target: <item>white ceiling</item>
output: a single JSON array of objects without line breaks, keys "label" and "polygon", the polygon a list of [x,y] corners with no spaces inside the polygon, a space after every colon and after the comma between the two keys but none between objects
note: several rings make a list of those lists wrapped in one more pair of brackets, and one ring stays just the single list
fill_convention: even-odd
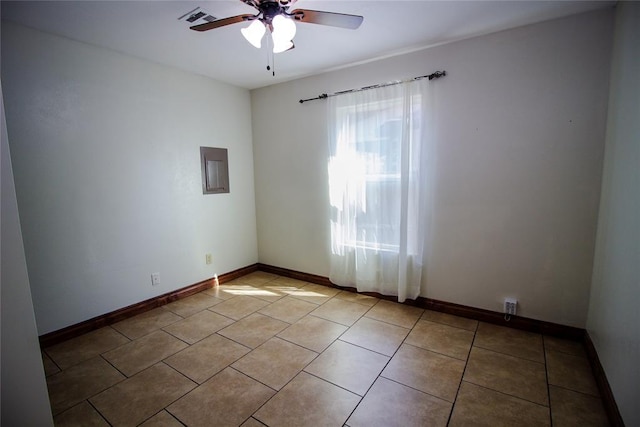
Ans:
[{"label": "white ceiling", "polygon": [[2,18],[48,32],[197,73],[234,85],[251,89],[434,45],[614,5],[615,1],[414,1],[299,0],[290,10],[301,8],[364,15],[364,22],[358,30],[352,30],[299,23],[294,50],[275,55],[275,78],[266,69],[268,54],[265,46],[259,50],[250,45],[239,32],[247,24],[236,24],[200,33],[188,29],[191,24],[177,18],[198,7],[217,18],[222,18],[257,11],[238,0],[193,1],[8,1],[2,0]]}]

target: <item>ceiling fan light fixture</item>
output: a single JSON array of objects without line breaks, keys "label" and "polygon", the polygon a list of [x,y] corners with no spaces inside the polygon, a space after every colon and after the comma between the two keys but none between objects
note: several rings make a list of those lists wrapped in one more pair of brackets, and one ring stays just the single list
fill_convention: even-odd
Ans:
[{"label": "ceiling fan light fixture", "polygon": [[283,40],[291,40],[295,37],[296,31],[296,26],[293,19],[288,18],[281,14],[274,16],[272,23],[273,25],[273,34]]},{"label": "ceiling fan light fixture", "polygon": [[296,26],[293,20],[280,14],[274,17],[272,21],[272,28],[273,26],[272,37],[274,46],[273,51],[275,53],[280,53],[290,49],[293,45],[292,41],[296,33]]},{"label": "ceiling fan light fixture", "polygon": [[263,37],[266,30],[265,26],[260,20],[256,19],[247,27],[241,29],[241,33],[250,44],[257,48],[261,48],[261,41]]},{"label": "ceiling fan light fixture", "polygon": [[281,53],[290,49],[293,47],[293,42],[290,40],[284,42],[279,44],[274,42],[273,53]]}]

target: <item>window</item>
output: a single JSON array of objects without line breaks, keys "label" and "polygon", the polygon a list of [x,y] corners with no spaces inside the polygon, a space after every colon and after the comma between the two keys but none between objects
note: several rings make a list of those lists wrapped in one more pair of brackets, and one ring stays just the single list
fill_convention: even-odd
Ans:
[{"label": "window", "polygon": [[[329,167],[333,200],[332,205],[336,211],[347,211],[353,223],[349,230],[337,231],[343,237],[338,244],[343,246],[367,248],[384,251],[397,251],[400,245],[402,164],[402,148],[403,134],[408,129],[402,129],[406,104],[402,97],[394,97],[383,101],[373,101],[341,107],[337,113],[340,118],[341,124],[337,135],[335,152]],[[411,138],[419,138],[421,107],[420,94],[414,94],[408,102],[413,117],[409,131]]]},{"label": "window", "polygon": [[356,286],[359,291],[369,291],[398,296],[398,301],[417,297],[420,290],[423,259],[423,249],[429,220],[430,172],[430,137],[426,85],[425,81],[415,81],[410,83],[400,84],[345,94],[329,98],[329,130],[330,156],[328,165],[331,227],[330,280],[341,286]]}]

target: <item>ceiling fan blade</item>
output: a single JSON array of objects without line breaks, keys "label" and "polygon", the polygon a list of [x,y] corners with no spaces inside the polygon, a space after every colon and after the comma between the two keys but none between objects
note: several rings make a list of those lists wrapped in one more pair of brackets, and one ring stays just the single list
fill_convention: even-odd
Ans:
[{"label": "ceiling fan blade", "polygon": [[249,21],[254,19],[256,15],[248,14],[241,15],[225,18],[202,24],[196,25],[189,28],[199,32],[206,31],[228,25],[241,22]]},{"label": "ceiling fan blade", "polygon": [[295,20],[307,23],[311,23],[349,29],[357,29],[363,21],[363,17],[358,15],[354,15],[321,11],[310,10],[306,9],[297,9],[290,13]]},{"label": "ceiling fan blade", "polygon": [[259,9],[258,5],[259,7],[260,0],[239,0],[242,2],[257,9]]}]

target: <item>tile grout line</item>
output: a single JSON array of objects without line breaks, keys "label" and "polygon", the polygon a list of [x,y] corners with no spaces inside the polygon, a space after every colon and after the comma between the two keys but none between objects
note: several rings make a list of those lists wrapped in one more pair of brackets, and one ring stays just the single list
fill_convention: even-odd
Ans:
[{"label": "tile grout line", "polygon": [[[389,357],[389,359],[371,384],[358,403],[351,412],[344,422],[345,425],[351,417],[355,412],[360,405],[364,400],[370,391],[373,386],[376,382],[381,377],[394,382],[402,384],[382,376],[383,373],[393,358],[405,342],[407,338],[421,317],[424,312],[424,309],[420,316],[415,322],[398,346],[391,356],[384,355],[387,357]],[[377,303],[369,309],[362,317],[365,317],[368,312],[379,303]],[[406,386],[408,387],[413,389],[413,387]],[[371,320],[377,320],[376,318]],[[397,324],[393,326],[398,326]],[[382,354],[377,352],[375,353]],[[372,351],[372,350],[366,349]],[[342,341],[345,342],[347,341]],[[354,345],[356,344],[351,344]],[[360,347],[363,348],[365,347]]]},{"label": "tile grout line", "polygon": [[[47,376],[46,374],[45,377],[51,376],[56,374],[62,372],[63,370],[53,358],[46,350],[47,349],[41,349],[41,350],[51,361],[58,369],[58,372],[56,372]],[[43,363],[44,365],[44,360]]]},{"label": "tile grout line", "polygon": [[517,396],[498,390],[467,380],[464,381],[464,382],[499,394],[508,397],[515,399],[532,404],[536,405],[543,408],[549,409],[549,407],[543,404],[527,399]]},{"label": "tile grout line", "polygon": [[[553,425],[550,394],[549,370],[546,344],[544,340],[544,334],[537,334],[542,337],[543,362],[532,360],[528,358],[514,355],[475,345],[475,341],[478,337],[478,325],[473,332],[473,338],[467,354],[466,360],[456,358],[449,355],[408,343],[408,338],[422,320],[463,330],[470,331],[470,329],[430,319],[422,318],[429,309],[421,309],[422,312],[409,328],[384,320],[367,316],[380,302],[385,300],[379,299],[373,305],[363,304],[339,298],[340,292],[327,298],[320,304],[290,295],[283,296],[274,301],[265,300],[255,296],[251,297],[266,303],[264,307],[236,320],[228,317],[213,310],[217,304],[204,308],[186,317],[167,309],[167,311],[181,318],[162,326],[155,330],[134,339],[130,338],[111,325],[106,326],[129,341],[117,346],[102,353],[98,354],[106,363],[125,378],[93,395],[84,399],[104,420],[104,415],[88,400],[121,384],[125,381],[158,364],[163,364],[195,384],[194,388],[172,401],[150,417],[142,421],[142,424],[165,410],[172,418],[183,424],[166,408],[190,393],[226,369],[229,368],[263,385],[275,393],[248,417],[243,421],[246,422],[252,418],[261,424],[263,423],[253,416],[303,372],[319,380],[335,386],[360,398],[358,402],[347,417],[345,423],[349,420],[361,405],[376,382],[381,378],[443,401],[448,401],[442,398],[407,385],[382,375],[384,371],[403,346],[409,346],[461,361],[465,363],[453,402],[449,402],[452,406],[447,420],[448,425],[451,421],[453,413],[466,372],[469,367],[470,355],[474,347],[499,354],[530,362],[544,363],[545,369],[545,375],[550,423]],[[362,396],[346,388],[305,370],[337,341],[339,341],[388,358],[386,362]],[[317,354],[277,391],[271,387],[231,366],[245,356],[258,348],[266,342],[275,338],[279,339]],[[193,380],[172,366],[166,363],[167,359],[188,349],[214,335],[226,339],[248,350],[246,354],[226,365],[201,383]],[[131,343],[151,334],[157,331],[161,331],[181,342],[185,343],[186,347],[139,371],[129,377],[103,356],[107,353]],[[342,339],[362,318],[381,322],[387,325],[403,328],[408,331],[397,347],[390,356]],[[332,338],[329,344],[320,350],[310,349],[293,341],[277,336],[309,316],[344,327],[346,329],[336,337]],[[232,326],[256,313],[287,324],[283,329],[270,336],[261,344],[253,348],[225,336],[219,333],[225,329]],[[164,329],[205,311],[206,310],[229,319],[233,322],[217,330],[193,343],[190,343]],[[349,325],[315,315],[312,313],[333,299],[360,305],[367,308],[353,323]],[[308,302],[316,306],[312,311],[290,323],[263,313],[258,312],[280,301],[288,296],[298,300]],[[469,383],[481,388],[494,391],[504,396],[528,402],[538,406],[546,406],[532,401],[467,381]],[[274,276],[273,278],[259,284],[247,282],[239,282],[255,288],[262,288],[273,282],[277,282],[279,276]],[[601,396],[593,395],[561,386],[557,387],[582,395],[602,400]],[[60,373],[65,372],[53,359],[46,349],[42,349],[44,354],[51,359],[53,365],[59,369]],[[565,351],[548,349],[552,352],[577,357],[584,357]],[[77,404],[62,411],[59,415],[84,402],[82,401]],[[228,299],[221,300],[220,304],[241,295],[235,295]],[[310,282],[304,282],[306,287]]]},{"label": "tile grout line", "polygon": [[467,358],[463,359],[453,356],[449,354],[441,353],[441,352],[419,346],[414,344],[408,343],[402,343],[404,344],[413,347],[417,349],[428,351],[428,352],[447,357],[448,358],[463,362],[465,362],[465,366],[468,359],[468,355],[467,354]]},{"label": "tile grout line", "polygon": [[473,332],[473,337],[471,341],[471,344],[468,351],[466,361],[465,359],[465,364],[456,392],[447,421],[446,425],[448,426],[451,420],[461,387],[463,382],[467,367],[468,367],[471,352],[474,346],[474,344],[478,331],[479,325],[479,321],[476,325],[476,329]]},{"label": "tile grout line", "polygon": [[542,345],[544,362],[545,370],[545,377],[547,393],[547,396],[549,404],[549,417],[550,427],[553,427],[553,417],[551,403],[551,399],[549,379],[548,366],[547,359],[546,346],[544,336],[543,334],[541,338],[542,340]]},{"label": "tile grout line", "polygon": [[579,394],[585,397],[589,397],[602,400],[602,396],[598,395],[596,395],[573,389],[565,386],[553,384],[549,384],[549,386],[553,386],[557,388],[560,388],[564,390]]},{"label": "tile grout line", "polygon": [[97,407],[90,402],[88,398],[85,400],[96,412],[109,426],[113,426],[106,418],[98,409]]},{"label": "tile grout line", "polygon": [[[280,390],[276,390],[276,393],[259,407],[256,411],[253,412],[249,418],[253,417],[258,411],[270,401],[283,389],[295,379],[301,372],[305,372],[308,375],[314,376],[314,377],[319,379],[320,380],[336,386],[341,388],[357,396],[359,396],[358,394],[344,388],[324,379],[318,377],[304,370],[319,357],[333,344],[340,339],[340,337],[344,334],[349,331],[349,330],[353,325],[350,326],[347,326],[347,329],[330,343],[325,349],[320,352],[315,352],[318,354],[308,363],[292,378],[284,385],[282,386]],[[362,401],[368,392],[375,381],[374,379],[374,381],[367,391],[364,395],[360,397],[360,401],[358,403],[347,417],[345,420],[345,423],[353,413]],[[359,317],[358,320],[363,317],[367,312],[373,308],[373,306],[372,306]],[[391,356],[385,365],[385,368],[387,364],[388,364],[391,359]],[[346,326],[336,322],[332,322],[337,324],[339,325],[344,326]],[[303,318],[308,315],[311,313],[307,313]],[[380,373],[376,378],[377,381],[378,376],[379,378]],[[357,321],[357,319],[354,323],[354,325]],[[302,346],[301,346],[299,347],[306,348]],[[319,318],[320,317],[314,316],[315,317]],[[343,342],[347,342],[342,340],[341,340]],[[299,344],[291,343],[297,345]],[[388,356],[384,355],[386,356],[384,357],[390,357]],[[373,305],[375,306],[377,303]],[[322,320],[326,320],[328,319],[324,319]],[[284,340],[288,342],[290,341]],[[231,367],[231,365],[228,366]],[[300,320],[299,318],[298,321]],[[231,368],[234,369],[236,368]]]},{"label": "tile grout line", "polygon": [[[263,385],[271,390],[275,392],[273,396],[271,396],[267,402],[277,394],[289,384],[301,371],[297,373],[297,374],[278,390],[271,386],[270,386],[248,374],[241,371],[239,369],[232,366],[235,362],[233,362],[207,380],[208,382],[212,378],[217,375],[221,372],[228,368],[232,369],[246,377]],[[254,413],[258,411],[256,410]],[[243,359],[242,358],[237,360]]]},{"label": "tile grout line", "polygon": [[[484,347],[480,345],[476,345],[475,347],[487,351],[493,352],[502,355],[511,357],[530,362],[537,363],[542,365],[546,365],[545,361],[538,361],[508,353],[507,353],[490,348]],[[543,359],[544,359],[547,360],[546,359],[543,355]]]},{"label": "tile grout line", "polygon": [[195,387],[194,387],[182,395],[178,397],[166,405],[155,414],[148,418],[142,421],[139,425],[147,421],[151,418],[156,415],[163,410],[164,410],[174,418],[176,418],[180,423],[184,425],[184,423],[176,417],[167,408],[171,405],[184,397],[190,393],[198,388],[201,384],[193,380],[170,365],[164,362],[164,358],[163,360],[153,365],[146,369],[148,369],[161,363],[177,373],[183,377],[187,380],[195,384]]},{"label": "tile grout line", "polygon": [[[304,369],[300,371],[296,376],[300,373],[304,372],[306,374],[312,376],[317,379],[332,385],[341,389],[349,393],[357,396],[362,400],[369,390],[371,386],[367,390],[363,395],[361,395],[340,385],[335,383],[330,380],[321,377],[311,372],[309,372],[305,370],[303,370],[310,365],[307,365]],[[309,363],[311,364],[313,361]]]}]

